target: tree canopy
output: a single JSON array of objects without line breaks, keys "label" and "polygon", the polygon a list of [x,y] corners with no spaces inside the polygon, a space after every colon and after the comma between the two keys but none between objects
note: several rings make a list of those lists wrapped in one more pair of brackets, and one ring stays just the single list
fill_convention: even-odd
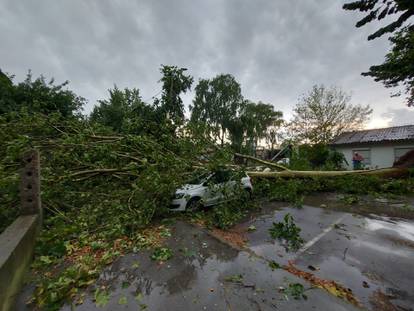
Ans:
[{"label": "tree canopy", "polygon": [[176,66],[170,66],[162,65],[160,71],[163,75],[160,81],[162,84],[162,91],[161,100],[157,99],[155,103],[160,109],[160,111],[177,125],[183,124],[184,120],[184,107],[183,102],[180,96],[183,93],[185,93],[190,90],[193,82],[193,77],[185,74],[186,68],[179,68]]},{"label": "tree canopy", "polygon": [[410,17],[414,15],[414,2],[411,0],[358,0],[343,5],[344,10],[357,10],[361,12],[368,12],[366,16],[357,22],[356,27],[361,27],[374,20],[381,20],[388,16],[398,14],[400,16],[394,21],[381,28],[372,34],[368,36],[368,40],[372,40],[381,36],[387,33],[391,33],[404,25],[404,23],[408,21]]},{"label": "tree canopy", "polygon": [[268,131],[270,127],[276,128],[274,126],[282,122],[283,113],[280,111],[275,111],[273,105],[260,102],[256,103],[247,101],[243,106],[240,118],[246,147],[246,151],[250,153],[254,151],[258,145],[260,140],[265,139],[270,135]]},{"label": "tree canopy", "polygon": [[311,91],[302,97],[294,109],[293,119],[289,125],[290,130],[294,138],[298,141],[315,144],[324,143],[328,143],[336,136],[346,131],[361,129],[369,118],[373,110],[369,106],[351,105],[350,103],[351,97],[343,91],[337,87],[327,88],[323,85],[315,85]]},{"label": "tree canopy", "polygon": [[[405,86],[405,91],[408,96],[408,106],[414,106],[414,30],[414,26],[409,22],[411,17],[414,16],[414,1],[410,0],[360,0],[344,4],[343,8],[346,10],[356,10],[367,13],[366,16],[357,22],[356,27],[361,27],[375,20],[384,20],[387,16],[398,15],[397,19],[380,28],[376,31],[368,36],[368,40],[372,40],[388,33],[394,34],[389,39],[391,43],[391,50],[386,56],[384,63],[380,65],[371,66],[368,72],[361,73],[362,75],[374,77],[375,81],[381,82],[387,87],[396,87],[400,85]],[[400,95],[400,93],[396,93],[395,95]]]},{"label": "tree canopy", "polygon": [[119,133],[141,134],[143,132],[151,132],[151,129],[155,128],[154,123],[158,123],[161,122],[161,117],[159,112],[155,107],[145,103],[142,100],[138,89],[127,89],[121,90],[115,85],[113,89],[108,90],[109,94],[109,99],[99,100],[99,106],[95,106],[90,117],[91,121],[96,122],[109,127]]},{"label": "tree canopy", "polygon": [[273,105],[260,102],[256,103],[244,99],[242,93],[240,85],[232,75],[228,74],[222,74],[210,79],[201,79],[195,89],[196,92],[192,107],[190,105],[191,115],[191,123],[201,124],[204,134],[210,136],[217,141],[223,146],[227,140],[236,152],[241,152],[243,148],[246,153],[252,153],[260,140],[265,138],[269,127],[281,122],[283,112],[275,111]]},{"label": "tree canopy", "polygon": [[[405,87],[405,91],[408,96],[407,100],[408,106],[414,106],[414,26],[409,26],[411,27],[404,28],[389,39],[392,44],[392,49],[386,56],[383,64],[371,66],[369,71],[361,74],[365,76],[371,76],[377,81],[383,82],[386,87],[396,87],[401,84]],[[400,95],[397,93],[393,95]]]},{"label": "tree canopy", "polygon": [[54,78],[47,82],[45,77],[41,76],[33,80],[31,72],[29,71],[25,80],[17,84],[13,84],[13,77],[8,76],[2,72],[0,74],[0,113],[4,113],[14,111],[19,111],[23,108],[32,113],[37,112],[47,114],[55,112],[59,112],[64,117],[68,117],[80,113],[82,106],[86,103],[85,99],[77,95],[72,91],[67,88],[68,80],[61,84],[55,85]]},{"label": "tree canopy", "polygon": [[243,97],[241,91],[241,86],[231,74],[222,74],[210,79],[201,79],[195,89],[195,98],[191,107],[190,105],[191,117],[191,122],[204,122],[208,124],[207,132],[217,139],[219,139],[222,145],[224,144],[225,138],[233,121],[239,116],[243,101]]}]

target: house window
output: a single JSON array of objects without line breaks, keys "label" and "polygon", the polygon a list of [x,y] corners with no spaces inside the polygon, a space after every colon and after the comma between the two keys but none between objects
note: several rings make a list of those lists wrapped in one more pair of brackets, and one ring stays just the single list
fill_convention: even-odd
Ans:
[{"label": "house window", "polygon": [[370,166],[371,164],[371,150],[369,149],[356,149],[352,151],[353,156],[356,153],[360,154],[363,158],[364,160],[361,162],[366,166]]},{"label": "house window", "polygon": [[407,148],[394,148],[395,161],[397,161],[404,155],[408,152],[412,150],[414,150],[414,147],[407,147],[409,148],[405,147]]}]

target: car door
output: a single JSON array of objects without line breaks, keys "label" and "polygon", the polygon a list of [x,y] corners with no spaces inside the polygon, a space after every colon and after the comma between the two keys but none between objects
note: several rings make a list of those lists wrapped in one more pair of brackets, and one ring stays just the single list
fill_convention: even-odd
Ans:
[{"label": "car door", "polygon": [[223,176],[221,185],[222,189],[222,196],[220,199],[223,201],[225,201],[233,199],[237,186],[237,179],[236,181],[235,176],[232,171],[225,171]]},{"label": "car door", "polygon": [[214,173],[213,173],[209,179],[204,184],[205,189],[203,197],[204,205],[207,206],[216,204],[222,200],[223,196],[223,185],[225,181],[225,175],[222,171],[218,171]]},{"label": "car door", "polygon": [[236,183],[235,181],[231,179],[231,171],[216,171],[208,181],[207,186],[206,195],[204,199],[205,205],[213,205],[226,200],[231,197],[235,187]]},{"label": "car door", "polygon": [[207,206],[213,205],[217,203],[219,201],[220,193],[218,185],[220,182],[221,178],[220,174],[215,173],[210,176],[206,182],[204,182],[203,187],[205,188],[203,198],[204,205]]}]

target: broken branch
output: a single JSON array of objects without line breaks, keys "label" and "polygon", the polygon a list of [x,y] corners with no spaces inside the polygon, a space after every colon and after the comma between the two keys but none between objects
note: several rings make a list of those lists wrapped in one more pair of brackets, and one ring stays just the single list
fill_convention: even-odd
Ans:
[{"label": "broken branch", "polygon": [[260,163],[269,167],[275,168],[279,169],[283,171],[289,171],[291,170],[281,165],[256,158],[252,156],[235,153],[235,156],[247,159]]}]

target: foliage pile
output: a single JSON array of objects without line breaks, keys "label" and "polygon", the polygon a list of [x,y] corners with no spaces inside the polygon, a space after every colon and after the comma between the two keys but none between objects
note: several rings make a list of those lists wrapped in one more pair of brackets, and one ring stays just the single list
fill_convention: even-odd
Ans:
[{"label": "foliage pile", "polygon": [[244,217],[246,216],[248,211],[256,207],[250,199],[250,194],[242,189],[236,193],[238,194],[237,197],[231,199],[214,207],[211,212],[206,215],[207,224],[224,230],[228,229],[233,226],[238,222]]},{"label": "foliage pile", "polygon": [[[229,188],[224,185],[220,186],[216,185],[207,185],[210,187],[209,192],[220,192],[220,194],[223,198],[222,202],[208,209],[204,209],[190,214],[190,219],[195,222],[200,222],[209,227],[215,227],[223,230],[227,230],[236,224],[247,215],[248,211],[257,208],[256,202],[252,198],[252,194],[243,188],[241,184],[237,184],[235,188]],[[234,180],[239,180],[246,174],[242,171],[232,171]]]},{"label": "foliage pile", "polygon": [[317,192],[336,192],[355,195],[377,194],[394,195],[400,195],[414,193],[414,178],[400,179],[389,179],[385,180],[376,176],[358,175],[344,175],[346,176],[328,177],[296,178],[288,179],[284,178],[264,179],[257,179],[255,182],[255,191],[256,195],[262,196],[275,201],[287,201],[299,205],[305,195]]},{"label": "foliage pile", "polygon": [[[5,147],[1,155],[2,172],[6,178],[1,180],[5,185],[5,194],[2,198],[1,206],[10,206],[15,202],[12,197],[17,197],[16,174],[20,157],[27,148],[36,147],[42,152],[42,196],[44,207],[53,214],[75,213],[76,218],[80,217],[84,220],[78,222],[83,230],[104,230],[108,235],[112,232],[127,234],[148,223],[160,208],[169,204],[170,195],[183,179],[190,173],[197,147],[187,139],[164,135],[155,140],[154,137],[143,135],[116,135],[98,125],[77,120],[62,120],[58,114],[46,116],[38,114],[20,114],[13,116],[9,115],[0,117],[1,130],[0,137]],[[66,215],[68,221],[73,218]]]},{"label": "foliage pile", "polygon": [[[28,149],[34,147],[40,150],[41,157],[42,201],[44,212],[44,225],[36,249],[37,256],[35,265],[38,269],[53,266],[64,261],[72,262],[63,269],[52,273],[50,268],[41,273],[35,297],[35,303],[55,309],[66,299],[77,294],[78,288],[86,286],[96,278],[100,268],[125,250],[144,245],[141,232],[154,218],[166,212],[173,193],[193,173],[193,165],[198,164],[197,158],[207,145],[202,141],[198,144],[178,133],[174,135],[167,133],[156,138],[150,135],[120,135],[100,125],[76,118],[63,118],[59,113],[46,116],[38,113],[30,114],[22,111],[17,114],[6,114],[0,117],[0,139],[5,147],[0,150],[1,191],[0,212],[3,226],[7,226],[12,219],[9,211],[18,207],[18,170],[22,154]],[[212,154],[212,166],[215,159]],[[217,157],[226,157],[222,154]]]}]

